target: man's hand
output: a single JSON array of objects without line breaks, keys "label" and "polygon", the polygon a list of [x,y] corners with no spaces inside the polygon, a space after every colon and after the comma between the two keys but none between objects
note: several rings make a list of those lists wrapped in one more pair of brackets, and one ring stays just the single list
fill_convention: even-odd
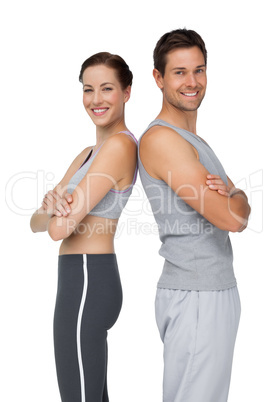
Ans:
[{"label": "man's hand", "polygon": [[43,209],[47,211],[48,214],[54,215],[58,217],[64,216],[66,217],[70,214],[71,210],[70,204],[74,201],[73,200],[72,195],[68,193],[65,194],[63,198],[54,190],[52,190],[47,193],[44,197],[42,204]]},{"label": "man's hand", "polygon": [[208,176],[207,174],[207,179],[206,183],[208,186],[210,190],[215,191],[224,196],[229,197],[231,196],[231,189],[225,183],[221,178],[220,176],[216,175],[209,174]]}]

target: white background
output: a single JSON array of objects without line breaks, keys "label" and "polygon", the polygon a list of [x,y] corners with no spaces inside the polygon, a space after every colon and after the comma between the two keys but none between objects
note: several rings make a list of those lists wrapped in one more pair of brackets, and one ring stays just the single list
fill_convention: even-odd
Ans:
[{"label": "white background", "polygon": [[[1,305],[1,377],[0,400],[7,402],[59,402],[53,354],[52,323],[57,281],[57,256],[59,244],[52,242],[46,234],[32,234],[29,227],[30,215],[40,204],[44,193],[59,181],[73,158],[86,146],[94,144],[94,127],[82,107],[82,91],[78,76],[82,61],[97,51],[107,51],[120,54],[128,63],[134,74],[132,97],[126,108],[127,127],[138,137],[161,108],[161,95],[152,78],[152,52],[157,40],[167,31],[185,27],[196,30],[205,40],[208,52],[208,87],[206,97],[199,111],[198,134],[207,140],[219,157],[232,181],[245,187],[253,209],[249,229],[241,234],[231,234],[235,257],[235,270],[242,302],[242,314],[235,354],[229,402],[248,401],[264,402],[268,400],[266,363],[268,358],[267,299],[267,225],[263,211],[267,165],[265,138],[267,134],[267,39],[265,2],[261,0],[250,1],[157,1],[153,2],[101,1],[10,1],[0,9],[1,61],[1,116],[2,230],[2,252],[0,289]],[[158,254],[160,243],[139,180],[121,221],[116,247],[124,293],[124,304],[119,320],[109,335],[109,390],[111,402],[161,402],[162,346],[154,319],[154,299],[156,284],[162,268],[163,260]]]}]

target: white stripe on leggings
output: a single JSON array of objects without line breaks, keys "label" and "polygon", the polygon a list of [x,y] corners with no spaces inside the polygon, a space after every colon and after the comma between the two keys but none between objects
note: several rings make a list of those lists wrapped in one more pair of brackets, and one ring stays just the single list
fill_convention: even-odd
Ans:
[{"label": "white stripe on leggings", "polygon": [[81,402],[85,402],[85,387],[84,374],[82,357],[81,348],[81,325],[83,312],[85,303],[87,290],[88,286],[87,263],[87,255],[83,253],[83,266],[84,280],[83,291],[79,310],[77,324],[77,346],[78,360],[80,376],[81,390]]}]

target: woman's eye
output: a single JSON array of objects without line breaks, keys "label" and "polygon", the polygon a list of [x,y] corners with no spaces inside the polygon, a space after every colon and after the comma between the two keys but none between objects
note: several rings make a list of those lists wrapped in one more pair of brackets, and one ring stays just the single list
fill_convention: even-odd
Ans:
[{"label": "woman's eye", "polygon": [[94,92],[92,90],[92,89],[84,89],[84,93]]},{"label": "woman's eye", "polygon": [[105,91],[111,91],[113,89],[109,87],[105,87],[104,90]]}]

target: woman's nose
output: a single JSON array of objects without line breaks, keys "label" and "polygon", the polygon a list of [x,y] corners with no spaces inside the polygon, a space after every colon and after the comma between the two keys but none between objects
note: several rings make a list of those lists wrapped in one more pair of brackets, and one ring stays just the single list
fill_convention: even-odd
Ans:
[{"label": "woman's nose", "polygon": [[99,91],[95,91],[94,93],[93,102],[95,105],[98,105],[102,103],[102,96],[100,92]]}]

